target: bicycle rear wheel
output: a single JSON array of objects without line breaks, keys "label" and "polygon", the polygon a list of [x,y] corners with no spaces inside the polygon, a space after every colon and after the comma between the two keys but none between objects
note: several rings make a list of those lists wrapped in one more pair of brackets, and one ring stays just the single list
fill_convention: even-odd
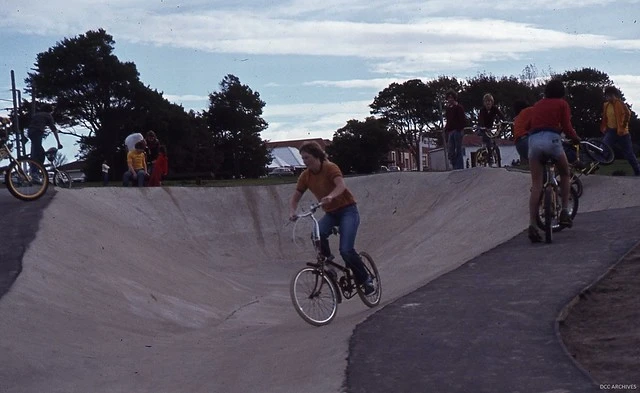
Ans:
[{"label": "bicycle rear wheel", "polygon": [[293,276],[290,286],[290,292],[291,298],[294,308],[301,318],[311,325],[318,326],[322,326],[331,322],[336,315],[338,303],[337,290],[333,284],[326,275],[321,274],[320,270],[306,266]]},{"label": "bicycle rear wheel", "polygon": [[360,256],[363,263],[365,267],[368,272],[369,276],[372,280],[375,291],[368,295],[365,294],[361,286],[357,286],[357,292],[364,304],[371,308],[376,306],[380,303],[381,297],[381,282],[379,273],[377,268],[372,257],[368,253],[364,252],[360,252]]},{"label": "bicycle rear wheel", "polygon": [[596,146],[596,147],[590,145],[585,143],[583,146],[587,153],[590,158],[604,165],[610,164],[614,161],[615,157],[614,153],[611,147],[606,144],[601,140],[597,139],[588,139],[588,142]]},{"label": "bicycle rear wheel", "polygon": [[[560,188],[556,190],[555,205],[552,215],[551,223],[553,232],[559,232],[565,228],[559,224],[559,218],[562,207],[561,202],[562,201]],[[568,204],[567,208],[572,219],[573,220],[577,214],[579,205],[579,198],[576,191],[573,186],[570,189]],[[544,195],[543,193],[540,198],[539,211],[537,219],[538,227],[545,228],[545,218]]]},{"label": "bicycle rear wheel", "polygon": [[543,226],[545,234],[545,243],[551,243],[552,241],[553,228],[552,219],[555,214],[554,193],[551,187],[545,187],[543,197],[544,221]]},{"label": "bicycle rear wheel", "polygon": [[71,188],[72,184],[72,180],[68,173],[64,171],[56,171],[53,178],[54,184],[56,186],[66,188]]},{"label": "bicycle rear wheel", "polygon": [[6,171],[5,178],[5,184],[12,195],[20,200],[29,201],[33,201],[43,196],[48,188],[49,182],[48,175],[43,165],[29,158],[21,158],[11,163]]}]

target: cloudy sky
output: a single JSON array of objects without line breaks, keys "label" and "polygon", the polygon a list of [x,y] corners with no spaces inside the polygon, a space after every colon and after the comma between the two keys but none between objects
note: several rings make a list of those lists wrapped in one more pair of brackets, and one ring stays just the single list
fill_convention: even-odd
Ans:
[{"label": "cloudy sky", "polygon": [[368,107],[378,92],[393,82],[416,78],[426,80],[443,75],[464,79],[484,72],[498,76],[518,76],[527,65],[534,64],[540,71],[560,73],[589,66],[607,73],[638,112],[640,101],[640,0],[533,0],[529,1],[443,0],[322,0],[245,0],[236,2],[215,0],[21,0],[0,0],[3,17],[0,21],[0,107],[6,107],[10,98],[10,70],[14,69],[19,89],[38,55],[63,39],[103,27],[115,40],[115,53],[121,61],[134,61],[144,83],[163,92],[169,100],[198,111],[207,108],[207,94],[218,90],[222,77],[231,73],[261,95],[266,104],[263,116],[270,126],[261,136],[266,139],[281,140],[314,137],[329,138],[350,119],[364,119],[369,113]]}]

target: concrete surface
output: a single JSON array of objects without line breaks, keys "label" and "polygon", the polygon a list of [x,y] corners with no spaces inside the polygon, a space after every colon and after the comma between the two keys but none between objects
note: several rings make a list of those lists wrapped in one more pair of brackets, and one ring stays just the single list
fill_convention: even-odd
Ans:
[{"label": "concrete surface", "polygon": [[462,393],[525,392],[583,393],[602,391],[588,374],[577,367],[566,352],[556,329],[556,319],[577,294],[595,281],[640,241],[640,232],[629,228],[640,228],[640,207],[581,213],[575,227],[557,234],[553,244],[531,244],[524,233],[473,259],[461,267],[438,278],[427,285],[387,306],[357,326],[351,340],[347,382],[350,393],[411,392],[418,386],[436,392]]},{"label": "concrete surface", "polygon": [[[94,188],[59,190],[44,212],[36,237],[24,255],[22,273],[0,303],[0,392],[340,392],[345,382],[349,340],[355,326],[377,310],[514,237],[527,226],[528,175],[501,169],[479,168],[447,173],[390,173],[346,179],[358,200],[362,220],[356,247],[373,255],[379,267],[384,291],[381,307],[370,311],[356,298],[340,305],[336,319],[328,326],[316,329],[302,321],[292,308],[288,293],[290,277],[313,255],[306,243],[298,248],[291,240],[292,226],[285,226],[288,200],[294,185],[232,188]],[[585,194],[580,201],[580,212],[639,205],[640,182],[635,179],[590,177],[585,180]],[[311,200],[308,194],[300,206],[308,206]]]}]

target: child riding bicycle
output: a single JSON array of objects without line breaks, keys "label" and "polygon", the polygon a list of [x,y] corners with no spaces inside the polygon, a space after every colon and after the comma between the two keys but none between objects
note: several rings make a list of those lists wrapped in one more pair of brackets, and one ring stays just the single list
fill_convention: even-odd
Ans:
[{"label": "child riding bicycle", "polygon": [[563,148],[560,134],[564,132],[574,143],[579,143],[580,139],[573,127],[570,120],[570,109],[568,104],[563,98],[565,94],[565,89],[561,80],[553,79],[545,86],[545,97],[534,105],[531,114],[531,118],[526,126],[529,135],[528,139],[529,149],[528,154],[532,183],[529,205],[530,223],[528,230],[528,235],[531,242],[541,242],[542,238],[537,227],[537,221],[540,196],[542,192],[544,160],[548,158],[555,159],[561,178],[560,183],[562,202],[562,210],[560,216],[560,226],[572,227],[572,220],[567,209],[570,191],[570,176],[568,160]]},{"label": "child riding bicycle", "polygon": [[296,212],[300,199],[308,188],[321,203],[326,214],[319,222],[321,253],[330,259],[331,253],[328,238],[334,227],[339,226],[340,242],[340,253],[347,267],[351,269],[357,284],[363,286],[365,296],[375,292],[373,282],[354,246],[359,224],[359,214],[354,196],[345,185],[343,176],[338,166],[327,160],[325,153],[316,142],[307,142],[301,146],[300,151],[301,156],[307,168],[300,175],[294,192],[290,201],[290,220],[297,220]]}]

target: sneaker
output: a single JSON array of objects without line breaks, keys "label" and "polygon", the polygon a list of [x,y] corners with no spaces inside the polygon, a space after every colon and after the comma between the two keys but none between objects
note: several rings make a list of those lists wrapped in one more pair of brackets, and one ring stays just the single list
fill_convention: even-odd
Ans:
[{"label": "sneaker", "polygon": [[528,229],[528,236],[531,242],[534,243],[538,243],[542,242],[542,236],[536,226],[530,225]]},{"label": "sneaker", "polygon": [[559,219],[559,224],[564,227],[571,228],[572,226],[572,220],[569,213],[566,209],[562,209]]},{"label": "sneaker", "polygon": [[373,280],[369,277],[363,284],[363,291],[366,296],[373,294],[376,290],[374,284],[373,285]]}]

